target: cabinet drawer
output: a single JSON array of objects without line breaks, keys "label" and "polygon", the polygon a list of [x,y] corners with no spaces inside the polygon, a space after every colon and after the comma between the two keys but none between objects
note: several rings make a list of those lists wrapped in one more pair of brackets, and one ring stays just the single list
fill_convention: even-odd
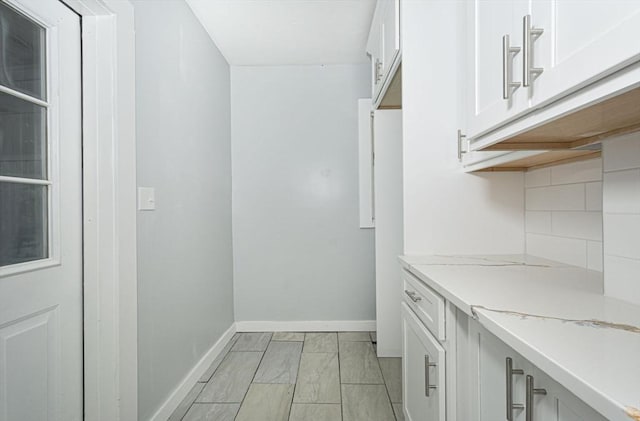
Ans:
[{"label": "cabinet drawer", "polygon": [[402,274],[403,280],[404,300],[436,338],[440,340],[445,340],[445,299],[423,283],[410,273],[403,269]]}]

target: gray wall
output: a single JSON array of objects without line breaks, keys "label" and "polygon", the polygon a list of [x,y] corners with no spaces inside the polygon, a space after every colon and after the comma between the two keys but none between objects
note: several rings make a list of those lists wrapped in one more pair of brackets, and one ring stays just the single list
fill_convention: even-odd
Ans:
[{"label": "gray wall", "polygon": [[228,65],[184,1],[135,1],[136,44],[137,158],[139,186],[155,187],[157,210],[138,213],[139,355],[139,420],[146,420],[153,414],[206,352],[233,323],[232,272],[230,126],[230,73]]},{"label": "gray wall", "polygon": [[357,99],[370,96],[369,69],[367,65],[332,65],[324,66],[232,67],[233,209],[235,312],[237,321],[344,320],[375,320],[375,297],[373,231],[359,229]]}]

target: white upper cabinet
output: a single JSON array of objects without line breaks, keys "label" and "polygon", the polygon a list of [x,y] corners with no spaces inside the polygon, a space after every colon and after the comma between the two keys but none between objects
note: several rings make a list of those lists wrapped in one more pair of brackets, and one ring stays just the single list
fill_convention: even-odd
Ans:
[{"label": "white upper cabinet", "polygon": [[371,55],[372,73],[372,96],[374,104],[374,108],[377,108],[399,65],[400,45],[400,0],[378,0],[372,21],[371,27],[367,44],[367,52]]},{"label": "white upper cabinet", "polygon": [[547,105],[619,70],[640,59],[640,0],[474,0],[467,3],[467,56],[468,60],[467,83],[468,100],[467,115],[467,137],[475,140],[496,129],[506,126],[509,122]]},{"label": "white upper cabinet", "polygon": [[[569,93],[593,81],[608,75],[640,59],[640,0],[599,0],[595,1],[573,0],[533,0],[531,8],[531,21],[533,26],[544,31],[539,37],[532,40],[531,47],[533,61],[532,66],[542,68],[543,72],[531,83],[531,95],[534,106],[547,102]],[[523,25],[522,15],[519,22]]]},{"label": "white upper cabinet", "polygon": [[400,32],[399,34],[400,17],[399,12],[400,4],[400,0],[384,0],[381,2],[384,11],[382,20],[383,32],[383,75],[389,75],[392,70],[393,64],[400,51]]},{"label": "white upper cabinet", "polygon": [[528,106],[526,93],[522,86],[522,72],[518,70],[522,67],[522,32],[515,23],[515,17],[522,8],[520,2],[500,0],[475,0],[468,4],[467,46],[469,70],[468,75],[468,99],[467,124],[468,136],[474,136],[525,110]]}]

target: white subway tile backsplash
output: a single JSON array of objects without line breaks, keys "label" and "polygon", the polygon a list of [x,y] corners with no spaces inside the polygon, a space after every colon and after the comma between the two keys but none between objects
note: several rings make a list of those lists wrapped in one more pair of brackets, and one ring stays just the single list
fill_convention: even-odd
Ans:
[{"label": "white subway tile backsplash", "polygon": [[610,171],[634,168],[640,168],[640,133],[636,132],[607,140],[603,142],[603,158],[604,162],[603,166],[605,172]]},{"label": "white subway tile backsplash", "polygon": [[603,272],[603,242],[589,241],[587,243],[587,268],[593,270]]},{"label": "white subway tile backsplash", "polygon": [[612,297],[628,301],[640,305],[640,280],[638,274],[640,274],[640,260],[630,259],[614,256],[604,255],[604,278],[605,294]]},{"label": "white subway tile backsplash", "polygon": [[551,184],[551,168],[543,168],[540,169],[529,171],[525,173],[525,187],[527,188],[532,187],[547,186]]},{"label": "white subway tile backsplash", "polygon": [[[604,214],[604,224],[606,235],[605,250],[604,254],[636,259],[640,259],[640,215],[614,214]],[[640,280],[640,272],[638,276]]]},{"label": "white subway tile backsplash", "polygon": [[547,211],[526,211],[525,216],[526,232],[529,233],[547,234],[551,234],[551,212]]},{"label": "white subway tile backsplash", "polygon": [[608,172],[604,174],[603,189],[603,211],[606,213],[640,213],[640,169],[629,170],[613,172]]},{"label": "white subway tile backsplash", "polygon": [[574,239],[529,233],[526,237],[527,254],[545,258],[576,266],[587,267],[587,240]]},{"label": "white subway tile backsplash", "polygon": [[603,196],[602,195],[602,182],[594,182],[585,184],[586,192],[586,211],[602,211]]},{"label": "white subway tile backsplash", "polygon": [[602,213],[598,212],[552,212],[552,234],[558,236],[591,240],[598,241],[602,241]]},{"label": "white subway tile backsplash", "polygon": [[572,163],[551,167],[551,185],[579,183],[598,181],[602,181],[602,161],[600,158]]},{"label": "white subway tile backsplash", "polygon": [[526,210],[542,211],[547,210],[555,210],[559,211],[564,210],[568,211],[585,209],[585,184],[570,184],[566,185],[543,187],[539,187],[526,189]]}]

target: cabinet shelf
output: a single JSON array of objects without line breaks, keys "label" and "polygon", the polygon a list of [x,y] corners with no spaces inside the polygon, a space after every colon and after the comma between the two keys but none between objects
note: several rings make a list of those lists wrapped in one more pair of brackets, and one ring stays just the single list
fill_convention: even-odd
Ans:
[{"label": "cabinet shelf", "polygon": [[466,170],[470,172],[526,171],[553,165],[598,158],[602,155],[600,150],[553,150],[551,151],[527,152],[525,156],[521,155],[521,152],[511,153],[502,156],[502,162],[498,161],[486,161],[479,165]]}]

